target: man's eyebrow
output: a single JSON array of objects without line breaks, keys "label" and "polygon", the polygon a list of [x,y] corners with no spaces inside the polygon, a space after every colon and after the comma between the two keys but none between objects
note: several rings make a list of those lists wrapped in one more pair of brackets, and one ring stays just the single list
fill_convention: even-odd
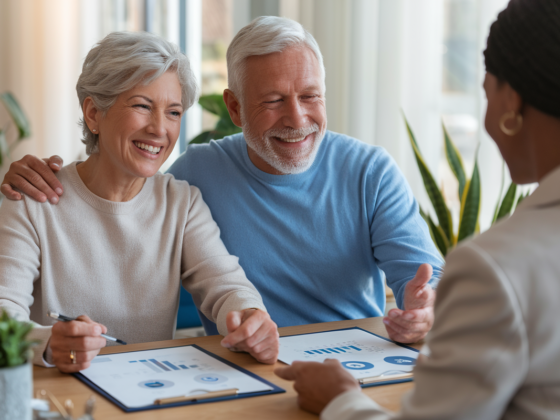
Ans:
[{"label": "man's eyebrow", "polygon": [[[153,103],[153,99],[152,101],[149,97],[142,95],[138,94],[130,97],[129,100],[133,98],[138,97],[142,98],[148,102],[151,103]],[[178,106],[182,107],[182,104],[180,103],[173,103],[168,106],[175,107],[173,106]]]}]

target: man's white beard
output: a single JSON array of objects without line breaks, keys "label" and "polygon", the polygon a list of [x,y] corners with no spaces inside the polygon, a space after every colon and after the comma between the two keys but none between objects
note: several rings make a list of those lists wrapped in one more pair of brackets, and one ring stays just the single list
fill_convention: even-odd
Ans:
[{"label": "man's white beard", "polygon": [[[276,170],[283,174],[298,174],[306,171],[312,166],[324,136],[326,130],[320,131],[318,124],[312,124],[311,126],[298,129],[287,128],[281,129],[271,129],[266,131],[262,137],[254,134],[249,128],[249,126],[241,115],[244,136],[248,146],[262,159]],[[292,139],[299,138],[303,138],[314,133],[314,138],[311,144],[302,150],[284,150],[282,154],[277,153],[274,147],[274,141],[271,137],[287,138]]]}]

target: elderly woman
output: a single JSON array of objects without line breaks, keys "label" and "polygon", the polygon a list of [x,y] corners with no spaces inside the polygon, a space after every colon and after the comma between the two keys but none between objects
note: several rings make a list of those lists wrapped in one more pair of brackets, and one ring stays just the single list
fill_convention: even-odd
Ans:
[{"label": "elderly woman", "polygon": [[[221,334],[228,335],[221,344],[251,352],[259,361],[274,363],[279,346],[276,326],[267,314],[259,293],[247,279],[236,258],[229,255],[220,238],[220,232],[197,188],[157,172],[171,152],[179,136],[182,114],[196,101],[197,87],[187,59],[176,46],[158,37],[144,33],[111,33],[90,51],[77,84],[77,91],[83,114],[82,124],[88,160],[75,162],[60,170],[57,176],[69,193],[56,207],[26,198],[21,201],[4,201],[0,211],[0,308],[23,320],[32,320],[37,324],[30,337],[41,341],[35,350],[34,363],[42,365],[56,365],[61,371],[72,372],[87,368],[91,360],[107,342],[100,333],[108,333],[129,343],[164,340],[173,338],[181,284],[192,294],[195,302],[205,316],[217,323]],[[79,321],[53,323],[46,313],[51,310],[70,316],[85,314]]]},{"label": "elderly woman", "polygon": [[403,400],[400,414],[388,412],[362,394],[355,380],[334,360],[323,363],[298,363],[277,370],[278,376],[295,381],[303,409],[321,413],[321,419],[345,420],[420,419],[560,419],[560,329],[558,325],[558,300],[560,293],[560,4],[557,0],[512,0],[492,26],[485,53],[487,74],[484,85],[488,101],[485,127],[499,148],[516,183],[541,183],[535,192],[521,203],[513,216],[451,253],[438,289],[433,330],[428,336],[426,348],[415,369],[415,389]]}]

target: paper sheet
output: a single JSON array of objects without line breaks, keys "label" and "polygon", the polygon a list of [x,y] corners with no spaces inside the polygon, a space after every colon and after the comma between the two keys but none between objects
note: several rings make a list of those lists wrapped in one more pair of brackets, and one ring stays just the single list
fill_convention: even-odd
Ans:
[{"label": "paper sheet", "polygon": [[313,361],[322,362],[327,358],[339,360],[343,366],[357,379],[367,378],[379,375],[395,375],[412,371],[419,353],[414,350],[401,346],[359,328],[348,329],[284,337],[280,337],[280,345],[279,360],[287,364],[297,361]]},{"label": "paper sheet", "polygon": [[156,399],[199,394],[209,391],[216,391],[224,389],[239,388],[239,393],[260,392],[273,390],[270,386],[226,364],[193,346],[180,347],[97,356],[92,362],[90,367],[80,372],[102,389],[126,406],[131,408],[152,405]]}]

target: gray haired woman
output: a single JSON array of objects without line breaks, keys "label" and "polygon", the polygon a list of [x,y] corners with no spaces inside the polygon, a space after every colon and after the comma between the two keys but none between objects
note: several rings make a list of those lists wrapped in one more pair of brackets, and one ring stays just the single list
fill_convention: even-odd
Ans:
[{"label": "gray haired woman", "polygon": [[[196,304],[205,316],[217,323],[220,333],[227,336],[222,345],[250,352],[261,362],[274,363],[278,352],[278,335],[258,292],[247,279],[236,257],[229,255],[220,238],[220,232],[197,188],[157,172],[171,152],[179,135],[182,115],[197,99],[197,86],[186,56],[173,44],[148,33],[111,33],[90,51],[77,84],[78,97],[83,113],[82,125],[88,160],[70,164],[59,171],[58,178],[68,192],[56,207],[26,198],[21,201],[5,201],[0,210],[0,308],[20,319],[33,321],[36,325],[31,335],[42,343],[35,348],[34,363],[47,366],[56,365],[62,372],[84,370],[107,341],[99,335],[106,332],[130,343],[172,339],[181,283],[192,294]],[[78,321],[53,323],[46,313],[51,310],[71,316],[83,314]]]}]

